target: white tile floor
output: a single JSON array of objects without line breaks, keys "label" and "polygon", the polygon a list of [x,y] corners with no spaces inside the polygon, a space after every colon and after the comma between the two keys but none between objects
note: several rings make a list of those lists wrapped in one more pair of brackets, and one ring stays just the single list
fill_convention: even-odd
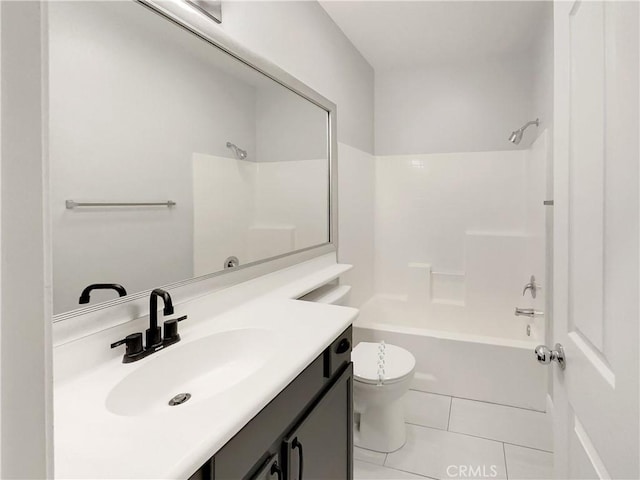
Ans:
[{"label": "white tile floor", "polygon": [[355,448],[354,480],[392,480],[429,478],[440,479],[460,478],[503,479],[524,479],[545,480],[553,477],[553,465],[551,424],[546,414],[529,410],[426,393],[411,390],[405,397],[405,417],[407,424],[407,443],[398,451],[386,454]]}]

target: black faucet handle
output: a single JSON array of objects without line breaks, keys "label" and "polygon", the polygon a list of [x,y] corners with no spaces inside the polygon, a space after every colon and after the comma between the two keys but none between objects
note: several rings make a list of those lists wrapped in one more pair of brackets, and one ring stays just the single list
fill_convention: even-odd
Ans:
[{"label": "black faucet handle", "polygon": [[158,326],[153,329],[150,328],[145,331],[146,341],[146,348],[149,349],[162,345],[162,340],[161,327]]},{"label": "black faucet handle", "polygon": [[142,333],[135,333],[129,335],[123,339],[118,341],[111,344],[112,349],[122,345],[126,345],[125,357],[134,357],[139,354],[143,352],[143,344]]},{"label": "black faucet handle", "polygon": [[177,323],[187,319],[186,315],[183,316],[175,319],[171,319],[164,322],[164,341],[178,340],[179,338],[178,327]]}]

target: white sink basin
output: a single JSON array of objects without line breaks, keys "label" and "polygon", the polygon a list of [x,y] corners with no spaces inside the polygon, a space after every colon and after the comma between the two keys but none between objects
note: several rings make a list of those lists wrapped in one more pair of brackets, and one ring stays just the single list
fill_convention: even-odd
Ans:
[{"label": "white sink basin", "polygon": [[[136,416],[171,412],[175,409],[183,409],[223,392],[244,380],[263,366],[279,349],[279,335],[270,330],[250,328],[219,332],[184,345],[176,344],[141,361],[146,363],[121,380],[110,392],[106,400],[106,408],[114,414],[124,416]],[[169,402],[174,396],[187,392],[191,397],[180,405],[170,406]],[[135,364],[128,364],[135,368]]]}]

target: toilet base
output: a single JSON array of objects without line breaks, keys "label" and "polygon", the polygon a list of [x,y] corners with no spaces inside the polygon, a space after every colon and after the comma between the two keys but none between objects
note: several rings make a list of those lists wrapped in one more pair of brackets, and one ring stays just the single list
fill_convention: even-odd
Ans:
[{"label": "toilet base", "polygon": [[359,423],[354,430],[354,444],[362,448],[379,452],[388,453],[398,450],[406,443],[406,426],[404,420],[404,412],[401,398],[385,406],[374,406],[367,408],[364,412],[360,412],[360,419]]}]

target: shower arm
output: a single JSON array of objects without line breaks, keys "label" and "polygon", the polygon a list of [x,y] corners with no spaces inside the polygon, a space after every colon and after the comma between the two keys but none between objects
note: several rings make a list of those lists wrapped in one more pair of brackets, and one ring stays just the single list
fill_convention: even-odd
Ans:
[{"label": "shower arm", "polygon": [[539,124],[539,119],[537,118],[536,120],[527,122],[527,123],[520,128],[519,131],[523,131],[531,125],[536,125],[538,128]]}]

